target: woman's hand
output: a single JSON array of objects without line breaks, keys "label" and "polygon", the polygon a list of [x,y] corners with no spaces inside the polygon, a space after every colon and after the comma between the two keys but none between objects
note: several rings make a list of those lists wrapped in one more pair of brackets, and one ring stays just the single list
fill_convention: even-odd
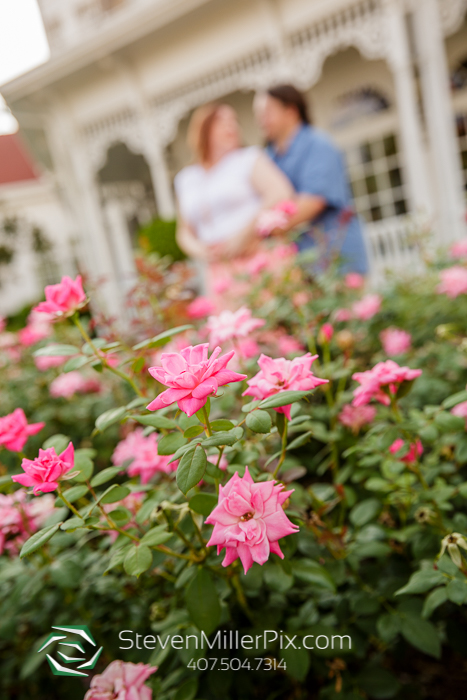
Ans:
[{"label": "woman's hand", "polygon": [[253,254],[257,250],[259,243],[258,237],[256,233],[250,226],[246,229],[236,236],[226,241],[209,247],[209,262],[215,262],[223,260],[228,262],[234,258]]}]

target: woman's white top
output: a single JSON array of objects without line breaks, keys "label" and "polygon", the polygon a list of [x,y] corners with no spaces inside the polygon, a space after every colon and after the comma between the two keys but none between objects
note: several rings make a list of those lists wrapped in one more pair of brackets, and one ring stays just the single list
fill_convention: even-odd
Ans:
[{"label": "woman's white top", "polygon": [[206,170],[203,166],[197,164],[186,167],[177,174],[174,182],[181,216],[194,230],[199,240],[208,245],[226,240],[234,236],[250,223],[260,211],[262,199],[252,184],[252,170],[261,152],[258,147],[246,147],[230,152],[211,168]]}]

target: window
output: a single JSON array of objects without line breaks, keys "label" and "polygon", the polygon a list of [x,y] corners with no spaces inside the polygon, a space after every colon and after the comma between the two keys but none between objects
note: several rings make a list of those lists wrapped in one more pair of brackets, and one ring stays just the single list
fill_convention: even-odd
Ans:
[{"label": "window", "polygon": [[463,173],[464,185],[466,196],[467,198],[467,112],[456,115],[457,134],[461,159],[461,165]]},{"label": "window", "polygon": [[463,90],[461,89],[467,88],[467,58],[461,62],[451,74],[451,87],[453,91]]},{"label": "window", "polygon": [[368,222],[373,222],[407,213],[407,206],[404,185],[404,177],[401,165],[397,139],[394,133],[366,142],[346,150],[347,162],[351,184],[357,212]]}]

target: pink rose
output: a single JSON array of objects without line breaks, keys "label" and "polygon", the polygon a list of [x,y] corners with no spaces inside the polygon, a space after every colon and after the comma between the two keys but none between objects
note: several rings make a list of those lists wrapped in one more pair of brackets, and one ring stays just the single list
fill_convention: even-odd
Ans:
[{"label": "pink rose", "polygon": [[337,309],[334,313],[334,318],[336,322],[347,322],[351,320],[352,320],[352,312],[348,309],[343,308],[341,309]]},{"label": "pink rose", "polygon": [[208,359],[208,343],[186,347],[180,353],[162,353],[161,358],[162,367],[149,367],[149,373],[160,383],[169,387],[146,407],[152,411],[171,405],[176,402],[180,410],[191,416],[205,405],[209,396],[214,396],[219,388],[232,382],[242,381],[247,376],[226,369],[227,364],[235,354],[234,350],[220,357],[221,347],[216,347]]},{"label": "pink rose", "polygon": [[352,377],[355,381],[359,382],[361,386],[354,390],[354,398],[352,402],[352,406],[360,406],[368,404],[373,398],[386,406],[390,404],[390,398],[389,394],[395,395],[400,385],[405,381],[411,381],[422,374],[422,370],[401,367],[392,360],[388,360],[375,365],[372,369],[365,372],[355,373]]},{"label": "pink rose", "polygon": [[126,461],[133,460],[126,468],[131,477],[139,475],[142,484],[148,483],[156,473],[160,472],[169,473],[177,468],[177,462],[169,463],[171,456],[167,456],[159,455],[157,448],[158,434],[154,432],[147,436],[143,436],[144,428],[137,428],[117,445],[112,456],[112,461],[115,466],[123,466]]},{"label": "pink rose", "polygon": [[343,406],[342,410],[338,417],[340,422],[346,427],[350,429],[356,436],[364,426],[371,423],[376,416],[376,409],[372,406],[367,405],[359,406],[353,406],[349,404]]},{"label": "pink rose", "polygon": [[321,326],[318,336],[319,341],[321,345],[325,344],[330,342],[333,336],[334,332],[333,326],[329,323],[326,323]]},{"label": "pink rose", "polygon": [[236,348],[243,359],[246,360],[259,355],[260,353],[260,349],[258,344],[255,340],[247,338],[237,340],[236,344]]},{"label": "pink rose", "polygon": [[7,449],[14,452],[21,452],[29,437],[39,432],[46,424],[41,422],[28,425],[26,417],[23,409],[17,407],[12,413],[0,418],[0,445],[2,445]]},{"label": "pink rose", "polygon": [[255,561],[262,565],[268,560],[271,552],[277,554],[280,558],[284,558],[278,542],[281,538],[298,531],[299,528],[288,519],[283,509],[283,504],[293,491],[283,492],[284,485],[272,480],[254,483],[246,466],[244,477],[240,478],[237,471],[224,487],[220,484],[218,504],[204,523],[215,525],[207,546],[217,545],[217,554],[225,549],[225,557],[222,563],[224,568],[240,557],[245,574]]},{"label": "pink rose", "polygon": [[92,393],[101,391],[102,387],[101,383],[96,379],[87,379],[81,375],[78,371],[72,371],[72,372],[61,374],[52,381],[49,388],[50,395],[55,398],[69,398],[78,393]]},{"label": "pink rose", "polygon": [[[419,456],[423,455],[423,447],[421,441],[417,440],[415,444],[411,444],[408,452],[405,456],[397,458],[401,461],[410,464],[417,462]],[[390,446],[389,450],[391,454],[395,454],[406,444],[403,439],[399,438],[394,441],[394,443]]]},{"label": "pink rose", "polygon": [[219,456],[220,455],[216,454],[215,455],[211,455],[207,457],[207,460],[211,463],[217,466],[218,460],[219,462],[219,463],[218,468],[224,471],[226,471],[228,464],[228,463],[227,459],[223,453],[221,457],[220,462],[219,460]]},{"label": "pink rose", "polygon": [[27,502],[27,494],[24,489],[20,489],[9,495],[0,494],[0,555],[6,550],[13,556],[17,555],[23,543],[40,528],[54,509],[54,497],[49,494]]},{"label": "pink rose", "polygon": [[385,353],[390,356],[395,356],[407,352],[410,348],[412,339],[410,333],[400,329],[394,328],[388,328],[380,333],[380,338]]},{"label": "pink rose", "polygon": [[451,257],[455,259],[460,259],[467,258],[467,238],[457,242],[452,245],[449,252]]},{"label": "pink rose", "polygon": [[45,293],[46,301],[39,304],[33,311],[52,315],[56,320],[70,315],[83,306],[86,300],[86,296],[82,286],[82,279],[79,274],[74,280],[67,276],[63,277],[60,283],[53,285],[49,285],[45,287]]},{"label": "pink rose", "polygon": [[346,275],[345,280],[345,284],[348,289],[359,289],[363,287],[365,282],[364,277],[358,273],[352,272]]},{"label": "pink rose", "polygon": [[234,312],[228,310],[224,310],[217,316],[210,316],[206,325],[206,328],[209,333],[210,342],[211,346],[216,346],[230,340],[234,340],[247,337],[256,329],[265,325],[265,321],[262,319],[253,318],[250,309],[243,307]]},{"label": "pink rose", "polygon": [[[308,354],[289,360],[282,358],[273,359],[263,354],[259,357],[258,364],[261,369],[255,376],[247,382],[249,387],[242,395],[248,395],[260,400],[284,391],[295,390],[304,391],[313,389],[320,385],[328,383],[328,380],[321,379],[315,376],[310,369],[312,362],[319,356]],[[285,414],[287,418],[291,419],[291,404],[273,409],[277,412]]]},{"label": "pink rose", "polygon": [[33,460],[23,458],[21,466],[25,473],[12,476],[12,480],[21,484],[27,487],[33,487],[34,496],[41,491],[45,493],[53,491],[58,488],[58,481],[61,477],[72,469],[74,465],[74,448],[71,441],[68,446],[58,457],[53,447],[44,450],[39,448],[39,455]]},{"label": "pink rose", "polygon": [[455,298],[461,294],[467,293],[467,269],[460,266],[454,266],[441,271],[440,274],[441,281],[436,290],[438,294],[445,294],[452,298]]},{"label": "pink rose", "polygon": [[187,314],[189,318],[194,319],[200,319],[205,317],[211,314],[215,311],[215,306],[213,302],[209,299],[203,296],[199,296],[190,303],[187,308]]},{"label": "pink rose", "polygon": [[352,307],[352,311],[355,317],[361,320],[368,320],[378,313],[381,307],[382,300],[379,294],[369,294],[359,301],[354,303]]},{"label": "pink rose", "polygon": [[39,324],[30,324],[18,331],[18,338],[21,345],[25,347],[31,346],[44,339],[50,335],[50,328],[49,324]]},{"label": "pink rose", "polygon": [[91,681],[90,688],[85,695],[84,700],[152,700],[152,690],[144,684],[148,677],[157,671],[157,667],[153,667],[142,663],[135,664],[130,662],[125,662],[118,660],[111,663],[102,674],[94,676]]},{"label": "pink rose", "polygon": [[304,348],[303,344],[298,341],[294,337],[287,334],[280,334],[277,339],[279,352],[284,355],[297,353],[299,352],[303,352]]},{"label": "pink rose", "polygon": [[63,365],[71,356],[39,356],[34,358],[34,362],[36,366],[39,371],[43,371]]},{"label": "pink rose", "polygon": [[291,200],[285,200],[275,205],[271,209],[262,211],[257,218],[256,229],[260,236],[265,237],[269,235],[274,229],[287,229],[290,219],[297,212],[297,206],[295,202]]},{"label": "pink rose", "polygon": [[6,326],[6,320],[4,317],[0,316],[0,333],[1,333],[5,330]]},{"label": "pink rose", "polygon": [[450,410],[452,414],[460,417],[464,417],[466,420],[466,431],[467,429],[467,401],[460,403],[455,406]]}]

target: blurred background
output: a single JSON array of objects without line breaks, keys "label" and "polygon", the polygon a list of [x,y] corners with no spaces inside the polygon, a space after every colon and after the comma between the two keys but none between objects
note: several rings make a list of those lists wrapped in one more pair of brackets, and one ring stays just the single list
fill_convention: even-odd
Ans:
[{"label": "blurred background", "polygon": [[101,280],[100,291],[107,312],[118,316],[124,296],[136,278],[133,250],[139,246],[175,257],[173,176],[191,159],[184,138],[192,109],[220,97],[238,110],[246,146],[262,142],[251,111],[255,92],[283,81],[292,82],[308,96],[314,124],[328,131],[345,153],[357,209],[364,222],[373,286],[381,285],[387,272],[417,272],[424,268],[413,232],[423,230],[436,247],[464,237],[467,182],[467,0],[36,0],[0,1],[0,161],[0,314],[12,314],[41,296],[44,284],[56,282],[62,274],[85,273],[90,279]]}]

